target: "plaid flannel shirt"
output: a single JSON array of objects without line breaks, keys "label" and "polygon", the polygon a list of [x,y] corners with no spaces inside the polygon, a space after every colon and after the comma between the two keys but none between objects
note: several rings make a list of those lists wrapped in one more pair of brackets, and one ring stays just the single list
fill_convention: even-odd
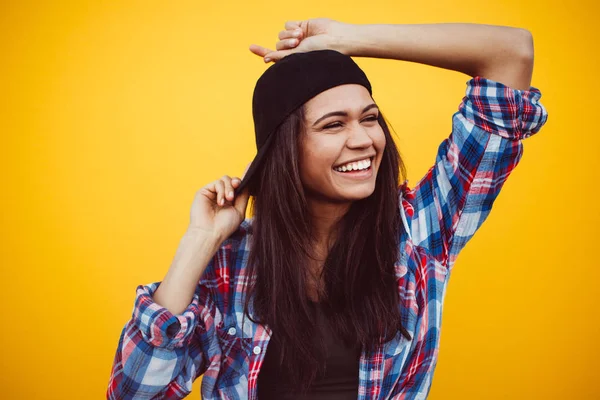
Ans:
[{"label": "plaid flannel shirt", "polygon": [[[410,342],[398,332],[395,338],[369,353],[363,351],[360,359],[358,399],[425,399],[430,388],[438,354],[443,304],[448,278],[459,253],[488,216],[494,202],[509,175],[521,159],[523,148],[522,140],[538,132],[547,120],[547,111],[539,101],[542,92],[533,86],[528,90],[516,90],[495,81],[477,76],[467,82],[466,94],[452,118],[452,133],[439,146],[434,164],[412,190],[405,181],[398,189],[402,222],[399,259],[396,264],[396,275],[401,302],[399,311],[404,325],[413,338]],[[269,343],[270,329],[243,318],[243,305],[248,280],[246,264],[249,252],[249,238],[252,233],[252,220],[243,220],[238,230],[224,241],[203,274],[190,305],[181,315],[174,315],[153,301],[151,296],[161,282],[138,286],[132,317],[122,329],[106,395],[111,399],[182,399],[191,392],[193,380],[203,374],[201,391],[203,399],[256,399],[258,375]]]}]

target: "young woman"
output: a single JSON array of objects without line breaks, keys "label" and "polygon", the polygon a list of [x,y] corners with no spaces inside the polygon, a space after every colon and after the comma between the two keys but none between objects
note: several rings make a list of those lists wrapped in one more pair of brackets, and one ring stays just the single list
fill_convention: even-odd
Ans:
[{"label": "young woman", "polygon": [[[274,51],[253,44],[249,50],[273,63],[257,83],[252,104],[259,152],[242,180],[225,176],[198,190],[192,207],[190,223],[164,281],[138,287],[133,315],[121,334],[107,393],[109,399],[181,399],[191,392],[192,382],[201,374],[203,399],[424,399],[428,394],[437,359],[443,301],[450,272],[460,251],[483,223],[508,176],[522,158],[522,140],[538,132],[547,120],[547,112],[540,102],[541,92],[530,84],[533,66],[533,42],[529,31],[508,27],[468,24],[394,25],[351,25],[323,18],[287,22]],[[456,70],[471,76],[458,110],[452,117],[452,131],[439,147],[434,165],[412,189],[407,186],[402,162],[387,125],[373,98],[370,84],[350,56],[392,58]],[[249,196],[253,195],[253,219],[244,219]]]}]

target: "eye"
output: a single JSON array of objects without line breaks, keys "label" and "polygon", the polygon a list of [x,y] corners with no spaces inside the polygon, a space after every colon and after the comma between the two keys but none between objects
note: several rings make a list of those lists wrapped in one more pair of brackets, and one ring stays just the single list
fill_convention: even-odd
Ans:
[{"label": "eye", "polygon": [[327,129],[334,128],[342,125],[338,122],[337,122],[335,123],[334,123],[324,126],[324,129]]},{"label": "eye", "polygon": [[[323,129],[327,129],[336,128],[342,125],[341,123],[337,122],[330,124],[323,127]],[[375,121],[378,119],[378,115],[372,115],[362,120],[365,121],[371,121],[369,122]]]}]

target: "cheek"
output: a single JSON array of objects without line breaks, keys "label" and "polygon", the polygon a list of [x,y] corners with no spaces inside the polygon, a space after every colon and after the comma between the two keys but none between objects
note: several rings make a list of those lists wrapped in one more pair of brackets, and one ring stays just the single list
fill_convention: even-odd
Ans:
[{"label": "cheek", "polygon": [[323,179],[324,171],[332,165],[332,162],[329,158],[326,152],[320,151],[307,151],[305,153],[300,161],[300,174],[304,184],[305,183],[315,182]]},{"label": "cheek", "polygon": [[299,162],[300,166],[300,175],[304,184],[312,185],[316,185],[329,179],[329,171],[339,156],[341,145],[332,139],[327,140],[319,140],[307,141],[304,146]]},{"label": "cheek", "polygon": [[303,148],[303,157],[307,164],[313,163],[317,164],[330,163],[331,166],[335,161],[344,145],[343,137],[331,135],[322,135],[316,136],[315,137],[305,141]]},{"label": "cheek", "polygon": [[386,138],[382,128],[380,128],[372,138],[374,143],[374,147],[376,148],[377,152],[382,152],[385,148],[386,142]]}]

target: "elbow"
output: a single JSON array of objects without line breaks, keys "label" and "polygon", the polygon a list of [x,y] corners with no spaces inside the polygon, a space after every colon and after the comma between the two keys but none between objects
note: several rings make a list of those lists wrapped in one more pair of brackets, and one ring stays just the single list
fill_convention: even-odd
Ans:
[{"label": "elbow", "polygon": [[532,34],[528,30],[519,28],[514,28],[510,30],[510,36],[501,41],[502,51],[498,52],[502,55],[492,59],[479,71],[479,75],[494,80],[514,89],[525,90],[529,90],[532,77],[534,57],[533,42]]},{"label": "elbow", "polygon": [[534,49],[533,36],[531,32],[525,29],[517,28],[518,34],[518,39],[516,39],[515,48],[517,55],[522,62],[529,63],[533,63],[534,53]]},{"label": "elbow", "polygon": [[495,50],[498,55],[492,60],[497,64],[514,65],[523,65],[532,64],[534,55],[533,34],[529,31],[522,28],[511,28],[506,31],[506,33],[497,43]]},{"label": "elbow", "polygon": [[508,85],[516,89],[527,90],[530,88],[532,78],[534,63],[534,57],[533,36],[528,30],[520,29],[520,37],[519,44],[514,47],[517,49],[515,57],[516,61],[513,65],[514,70],[511,77],[512,82]]}]

